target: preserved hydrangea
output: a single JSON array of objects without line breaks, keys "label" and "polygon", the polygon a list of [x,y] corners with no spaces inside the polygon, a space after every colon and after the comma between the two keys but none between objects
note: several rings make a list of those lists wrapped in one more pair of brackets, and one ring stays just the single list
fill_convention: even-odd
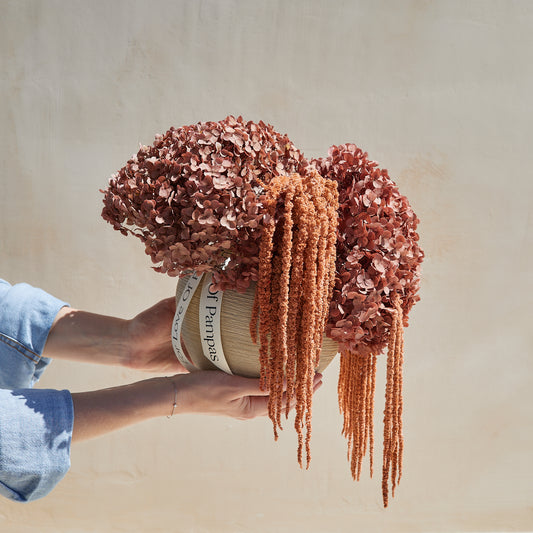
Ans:
[{"label": "preserved hydrangea", "polygon": [[[276,132],[272,126],[229,116],[220,122],[203,122],[170,130],[156,138],[152,146],[143,146],[109,182],[105,195],[102,216],[124,234],[132,233],[144,242],[146,252],[156,265],[155,270],[173,276],[212,271],[219,289],[247,290],[250,281],[257,281],[260,243],[265,214],[263,209],[265,188],[273,177],[307,172],[308,162],[287,136]],[[354,144],[331,146],[327,158],[315,159],[310,162],[321,175],[338,183],[340,209],[337,239],[336,280],[325,333],[348,349],[364,353],[377,353],[386,347],[391,321],[390,314],[384,311],[392,309],[391,294],[400,294],[405,325],[408,313],[416,301],[423,253],[418,246],[417,217],[386,171],[382,169]]]},{"label": "preserved hydrangea", "polygon": [[144,242],[146,252],[156,265],[155,270],[173,276],[184,275],[193,271],[199,272],[212,271],[219,289],[246,290],[251,280],[256,281],[260,239],[264,214],[262,210],[264,186],[274,176],[287,175],[302,170],[307,164],[302,154],[288,138],[262,122],[256,123],[229,116],[220,122],[205,122],[169,130],[163,135],[157,135],[153,146],[143,146],[109,182],[109,186],[105,192],[103,218],[124,234],[132,233]]},{"label": "preserved hydrangea", "polygon": [[369,160],[368,155],[354,144],[346,144],[329,148],[328,157],[310,161],[322,176],[337,181],[339,193],[339,221],[338,230],[335,286],[325,333],[351,351],[365,354],[381,352],[387,345],[391,323],[392,295],[396,293],[400,297],[405,327],[408,313],[419,298],[417,294],[420,280],[420,265],[424,255],[418,244],[419,238],[415,228],[419,222],[406,197],[401,194],[386,170],[379,168],[376,162]]}]

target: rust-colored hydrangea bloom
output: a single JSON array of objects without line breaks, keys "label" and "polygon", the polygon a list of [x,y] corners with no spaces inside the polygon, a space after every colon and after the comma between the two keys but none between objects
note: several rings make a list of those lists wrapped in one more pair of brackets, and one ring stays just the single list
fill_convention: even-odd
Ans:
[{"label": "rust-colored hydrangea bloom", "polygon": [[157,135],[153,146],[143,146],[111,180],[105,194],[102,216],[124,234],[132,233],[144,242],[146,252],[156,265],[155,270],[173,276],[183,275],[192,271],[201,272],[212,271],[220,289],[246,290],[251,280],[258,280],[257,268],[263,215],[262,206],[263,184],[273,177],[297,172],[308,163],[288,138],[262,122],[257,123],[230,116],[220,122],[205,122],[169,130],[163,135]]},{"label": "rust-colored hydrangea bloom", "polygon": [[336,281],[325,333],[347,349],[363,354],[380,352],[387,346],[391,321],[390,315],[386,310],[392,308],[392,294],[400,296],[405,326],[407,326],[407,316],[414,303],[419,300],[420,265],[424,255],[419,247],[416,229],[419,222],[406,197],[402,195],[386,170],[382,169],[353,143],[331,147],[327,158],[316,159],[311,162],[323,177],[337,181],[339,193],[339,218],[336,265]]}]

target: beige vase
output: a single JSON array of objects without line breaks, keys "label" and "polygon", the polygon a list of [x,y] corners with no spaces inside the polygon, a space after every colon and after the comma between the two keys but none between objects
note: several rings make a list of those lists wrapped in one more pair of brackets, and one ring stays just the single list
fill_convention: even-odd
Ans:
[{"label": "beige vase", "polygon": [[[259,345],[252,342],[249,329],[249,325],[253,306],[256,284],[252,283],[245,293],[228,290],[223,293],[222,305],[220,319],[221,341],[227,363],[233,374],[249,377],[259,377],[260,373],[259,352]],[[199,321],[200,296],[203,284],[207,282],[205,276],[193,295],[183,321],[181,332],[181,347],[187,357],[196,369],[207,370],[218,368],[203,354]],[[329,365],[338,352],[338,344],[324,335],[319,364],[317,369],[320,373]],[[181,278],[177,286],[176,296],[177,302],[185,287],[188,278]]]}]

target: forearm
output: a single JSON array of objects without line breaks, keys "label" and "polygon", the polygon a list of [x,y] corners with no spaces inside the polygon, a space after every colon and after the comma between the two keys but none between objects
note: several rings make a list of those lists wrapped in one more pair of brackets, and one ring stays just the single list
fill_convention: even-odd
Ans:
[{"label": "forearm", "polygon": [[50,358],[68,359],[74,361],[123,366],[127,368],[169,374],[186,372],[174,354],[171,342],[171,330],[175,307],[175,298],[171,297],[163,300],[128,320],[67,308],[61,309],[54,320],[44,347],[43,355]]},{"label": "forearm", "polygon": [[[154,378],[123,386],[90,392],[72,394],[74,410],[73,442],[95,437],[156,417],[191,413],[233,417],[239,419],[247,419],[268,415],[268,392],[260,389],[260,380],[231,375],[218,371],[202,371],[189,374],[176,375],[168,378]],[[321,374],[316,374],[314,386],[315,391],[321,384]],[[176,408],[172,408],[175,400]]]},{"label": "forearm", "polygon": [[125,366],[128,364],[130,353],[127,341],[127,320],[101,315],[64,307],[58,314],[53,324],[44,347],[43,354],[46,357],[84,362]]},{"label": "forearm", "polygon": [[154,378],[123,386],[89,392],[77,393],[72,394],[74,413],[73,442],[93,438],[153,418],[171,414],[174,395],[174,386],[170,378]]}]

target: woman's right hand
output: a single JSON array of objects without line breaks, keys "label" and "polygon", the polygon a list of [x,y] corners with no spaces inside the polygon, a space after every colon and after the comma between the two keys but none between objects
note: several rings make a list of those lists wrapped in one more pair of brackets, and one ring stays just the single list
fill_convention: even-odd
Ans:
[{"label": "woman's right hand", "polygon": [[[171,378],[175,382],[177,393],[177,402],[176,413],[194,413],[227,416],[238,419],[245,420],[268,415],[268,405],[269,395],[268,391],[261,390],[259,379],[230,375],[220,371],[211,370],[194,372],[187,374],[177,375]],[[316,374],[314,381],[314,392],[322,385],[322,374]]]}]

